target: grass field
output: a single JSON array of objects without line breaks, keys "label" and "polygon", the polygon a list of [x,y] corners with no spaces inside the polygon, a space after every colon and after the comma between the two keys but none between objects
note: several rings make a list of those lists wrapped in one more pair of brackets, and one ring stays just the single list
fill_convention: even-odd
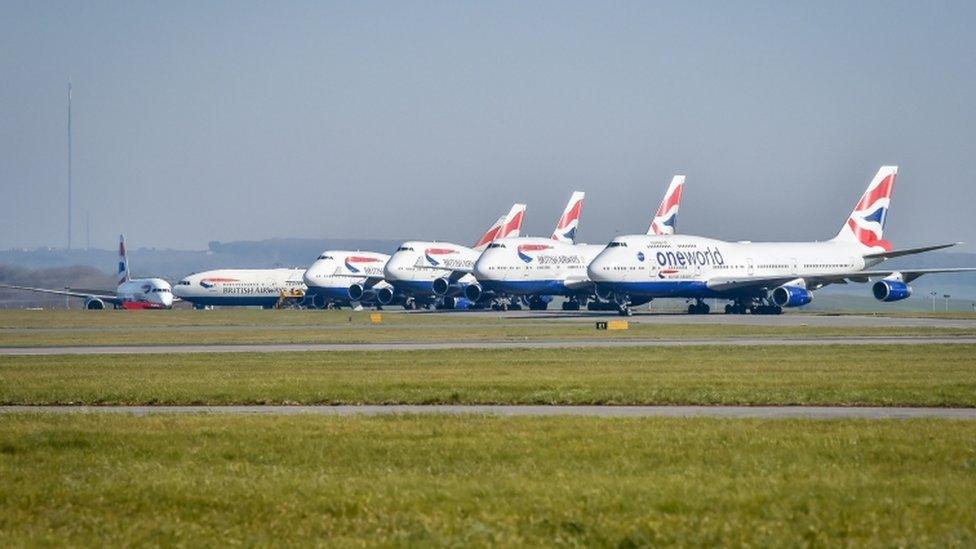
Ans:
[{"label": "grass field", "polygon": [[329,418],[301,417],[17,415],[0,417],[0,536],[1,546],[264,545],[394,545],[433,546],[592,545],[625,547],[661,544],[795,546],[872,545],[897,546],[973,546],[976,536],[976,423],[945,421],[798,421],[447,417]]},{"label": "grass field", "polygon": [[[56,346],[60,345],[195,344],[447,342],[608,339],[680,339],[758,337],[779,338],[848,337],[853,334],[848,327],[800,326],[700,325],[680,323],[682,317],[676,317],[674,324],[648,324],[632,323],[629,330],[611,332],[594,330],[594,317],[573,319],[517,318],[487,315],[385,313],[381,325],[370,324],[367,312],[271,310],[246,310],[208,311],[156,311],[133,314],[127,311],[0,311],[0,347]],[[857,329],[857,336],[975,336],[975,325],[969,328],[895,327],[866,327]]]},{"label": "grass field", "polygon": [[430,403],[535,404],[797,404],[924,406],[976,406],[976,345],[929,345],[895,346],[853,345],[845,346],[749,347],[643,347],[608,349],[539,349],[298,353],[254,353],[0,357],[0,403],[5,404],[407,404]]}]

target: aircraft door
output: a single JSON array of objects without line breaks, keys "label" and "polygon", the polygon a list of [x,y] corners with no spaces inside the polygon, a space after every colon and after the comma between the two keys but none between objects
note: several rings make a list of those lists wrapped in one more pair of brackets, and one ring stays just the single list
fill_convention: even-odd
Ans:
[{"label": "aircraft door", "polygon": [[791,274],[796,275],[798,274],[798,263],[796,258],[795,257],[790,259],[791,270]]},{"label": "aircraft door", "polygon": [[747,269],[747,274],[751,277],[754,273],[754,263],[752,258],[748,258],[746,259]]}]

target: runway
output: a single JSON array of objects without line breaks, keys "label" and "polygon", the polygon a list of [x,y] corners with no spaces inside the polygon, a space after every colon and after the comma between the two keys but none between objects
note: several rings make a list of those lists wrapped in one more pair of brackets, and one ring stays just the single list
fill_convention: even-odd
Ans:
[{"label": "runway", "polygon": [[0,356],[26,356],[150,354],[316,352],[452,350],[465,349],[525,349],[580,348],[659,347],[711,346],[796,346],[857,345],[976,344],[976,336],[946,337],[906,336],[889,337],[832,337],[810,338],[757,338],[659,339],[541,340],[469,342],[393,343],[234,344],[182,345],[65,346],[0,348]]},{"label": "runway", "polygon": [[358,406],[0,406],[0,414],[29,413],[74,414],[121,414],[138,415],[163,414],[217,414],[272,415],[371,416],[413,414],[487,415],[511,417],[517,416],[526,417],[567,416],[640,418],[661,417],[685,418],[690,417],[772,419],[862,419],[869,420],[937,418],[942,419],[976,420],[976,408],[849,407],[829,406],[578,406],[475,405],[362,405]]}]

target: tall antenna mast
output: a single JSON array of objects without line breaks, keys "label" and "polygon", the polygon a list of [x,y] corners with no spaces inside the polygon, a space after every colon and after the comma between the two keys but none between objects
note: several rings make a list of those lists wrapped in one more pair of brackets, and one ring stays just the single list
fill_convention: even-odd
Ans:
[{"label": "tall antenna mast", "polygon": [[68,88],[68,123],[67,127],[68,139],[68,188],[67,211],[67,249],[71,250],[72,242],[72,117],[71,113],[72,91],[72,85],[70,76],[69,75]]}]

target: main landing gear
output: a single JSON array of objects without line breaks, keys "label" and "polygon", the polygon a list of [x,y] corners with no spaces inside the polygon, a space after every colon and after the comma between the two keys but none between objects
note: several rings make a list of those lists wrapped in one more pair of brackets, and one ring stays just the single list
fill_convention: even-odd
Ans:
[{"label": "main landing gear", "polygon": [[580,301],[576,298],[570,298],[562,303],[562,310],[567,311],[578,311],[581,309],[581,305]]},{"label": "main landing gear", "polygon": [[782,308],[773,304],[767,299],[758,299],[742,300],[740,299],[734,300],[732,304],[725,305],[725,314],[744,314],[749,313],[763,315],[775,315],[782,314]]},{"label": "main landing gear", "polygon": [[688,314],[710,314],[710,308],[703,300],[699,299],[693,303],[689,304],[688,309]]}]

